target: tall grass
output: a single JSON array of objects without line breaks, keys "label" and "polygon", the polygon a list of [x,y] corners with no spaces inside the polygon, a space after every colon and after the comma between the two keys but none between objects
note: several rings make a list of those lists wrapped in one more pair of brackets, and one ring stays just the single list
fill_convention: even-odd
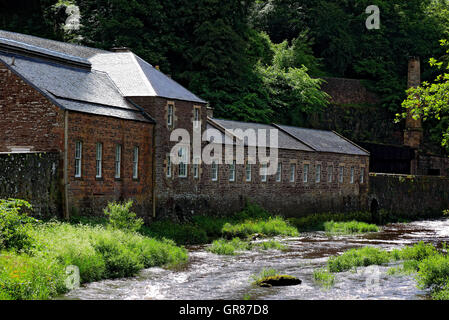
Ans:
[{"label": "tall grass", "polygon": [[216,240],[207,248],[207,251],[220,255],[236,255],[238,251],[245,251],[257,249],[264,250],[285,250],[286,246],[277,241],[273,240],[257,243],[253,243],[246,241],[242,240],[239,238],[235,238],[231,240],[222,239]]},{"label": "tall grass", "polygon": [[330,221],[324,223],[324,228],[327,233],[334,234],[353,234],[373,232],[378,232],[379,228],[375,225],[356,221],[354,220],[349,222],[338,222]]},{"label": "tall grass", "polygon": [[248,220],[244,222],[240,223],[233,224],[229,223],[223,226],[222,232],[224,236],[228,238],[237,237],[243,238],[255,234],[261,234],[267,236],[275,236],[279,235],[288,236],[298,236],[299,234],[297,229],[289,224],[287,221],[282,218],[278,217],[271,217],[267,220]]},{"label": "tall grass", "polygon": [[324,288],[328,288],[332,287],[335,283],[335,275],[334,275],[326,269],[321,269],[317,270],[314,270],[313,277],[314,275],[314,281]]},{"label": "tall grass", "polygon": [[347,271],[355,267],[364,267],[372,265],[381,265],[390,262],[390,257],[389,253],[384,250],[377,248],[368,246],[360,249],[352,249],[346,252],[339,256],[330,257],[328,260],[328,267],[330,272],[342,272]]}]

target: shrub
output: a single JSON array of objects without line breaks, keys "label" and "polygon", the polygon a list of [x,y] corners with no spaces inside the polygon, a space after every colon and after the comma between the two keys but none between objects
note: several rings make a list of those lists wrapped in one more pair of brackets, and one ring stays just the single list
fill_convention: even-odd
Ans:
[{"label": "shrub", "polygon": [[49,298],[67,291],[64,282],[65,276],[64,267],[56,261],[52,259],[46,259],[42,257],[33,257],[26,254],[20,254],[9,252],[0,255],[0,300],[4,298],[9,300],[27,300],[36,299],[40,300]]},{"label": "shrub", "polygon": [[320,269],[318,270],[314,270],[314,280],[321,286],[327,288],[329,288],[333,286],[335,282],[335,276],[327,270],[325,269]]},{"label": "shrub", "polygon": [[393,250],[391,254],[395,260],[412,260],[421,261],[425,259],[438,253],[437,249],[431,244],[427,244],[422,241],[417,244],[413,246],[406,247],[400,250]]},{"label": "shrub", "polygon": [[367,212],[354,212],[350,213],[334,213],[314,214],[299,218],[289,218],[288,221],[293,225],[300,231],[324,231],[325,229],[324,225],[326,221],[345,222],[355,220],[368,223],[372,221],[371,213]]},{"label": "shrub", "polygon": [[268,240],[270,241],[266,241],[258,243],[254,245],[253,246],[262,250],[273,250],[271,249],[278,250],[286,250],[287,248],[287,247],[278,241],[272,240]]},{"label": "shrub", "polygon": [[363,222],[358,222],[354,220],[349,222],[338,222],[330,221],[324,223],[324,228],[326,232],[338,234],[351,234],[358,233],[377,232],[380,230],[376,225],[372,224],[368,224]]},{"label": "shrub", "polygon": [[133,204],[131,200],[125,203],[121,203],[113,202],[108,204],[107,208],[104,209],[104,213],[109,219],[109,223],[113,228],[120,229],[133,232],[140,230],[143,224],[143,220],[139,218],[136,218],[136,214],[130,211]]},{"label": "shrub", "polygon": [[299,234],[296,228],[289,225],[287,221],[282,218],[278,217],[272,218],[270,217],[267,221],[257,220],[248,220],[242,223],[233,224],[229,223],[224,225],[222,231],[224,236],[228,238],[238,237],[242,238],[250,236],[254,234],[262,234],[266,236],[275,236],[279,235],[288,236],[298,236]]},{"label": "shrub", "polygon": [[352,249],[348,251],[339,256],[335,257],[330,257],[328,261],[329,272],[343,272],[351,269],[355,267],[364,267],[372,265],[381,265],[386,263],[390,261],[390,257],[389,253],[381,249],[373,247],[364,247],[360,249]]},{"label": "shrub", "polygon": [[449,282],[449,257],[441,254],[437,254],[429,257],[421,261],[418,267],[419,268],[417,276],[417,280],[420,288],[429,288],[435,291],[447,290],[447,285]]},{"label": "shrub", "polygon": [[216,254],[223,255],[235,255],[237,250],[238,251],[250,250],[251,246],[250,243],[240,240],[240,238],[235,238],[230,241],[223,239],[215,240],[210,247],[207,248],[208,251]]},{"label": "shrub", "polygon": [[12,199],[8,200],[0,200],[0,249],[26,250],[24,251],[30,250],[33,245],[33,240],[30,235],[30,232],[33,224],[37,221],[21,212],[23,208],[31,210],[32,208],[28,202],[21,200]]},{"label": "shrub", "polygon": [[183,224],[175,223],[171,221],[167,220],[154,222],[149,225],[142,228],[142,233],[147,236],[154,237],[160,239],[170,239],[174,241],[179,244],[188,244],[192,245],[199,244],[203,244],[208,242],[208,236],[205,230],[195,225],[191,224]]}]

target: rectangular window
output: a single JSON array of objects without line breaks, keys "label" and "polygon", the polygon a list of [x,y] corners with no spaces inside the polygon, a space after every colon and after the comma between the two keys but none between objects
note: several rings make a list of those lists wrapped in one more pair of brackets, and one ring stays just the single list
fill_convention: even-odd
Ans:
[{"label": "rectangular window", "polygon": [[193,166],[193,175],[195,179],[198,179],[199,177],[199,166],[200,160],[199,158],[195,158]]},{"label": "rectangular window", "polygon": [[282,180],[282,163],[279,163],[278,166],[276,176],[276,182],[281,182]]},{"label": "rectangular window", "polygon": [[194,128],[198,128],[199,127],[200,115],[200,109],[198,108],[194,108]]},{"label": "rectangular window", "polygon": [[234,182],[236,178],[236,162],[234,159],[233,164],[230,165],[230,172],[229,181]]},{"label": "rectangular window", "polygon": [[351,167],[350,176],[350,183],[352,184],[354,183],[354,179],[355,171],[354,167]]},{"label": "rectangular window", "polygon": [[296,166],[295,164],[291,164],[290,169],[290,182],[295,182],[296,176]]},{"label": "rectangular window", "polygon": [[181,147],[178,152],[178,154],[181,160],[179,164],[179,177],[183,178],[187,177],[187,150],[185,147]]},{"label": "rectangular window", "polygon": [[249,182],[250,182],[252,178],[251,165],[252,164],[247,163],[246,166],[245,170],[246,172],[246,181]]},{"label": "rectangular window", "polygon": [[365,168],[361,168],[360,177],[360,183],[363,184],[365,179]]},{"label": "rectangular window", "polygon": [[97,143],[96,146],[96,178],[101,178],[102,176],[102,150],[103,144],[101,143]]},{"label": "rectangular window", "polygon": [[306,183],[308,182],[309,170],[309,164],[305,164],[304,167],[303,178],[303,182]]},{"label": "rectangular window", "polygon": [[82,142],[80,141],[76,141],[75,150],[75,176],[76,178],[80,178],[81,177],[82,153]]},{"label": "rectangular window", "polygon": [[339,182],[342,183],[344,182],[344,168],[345,167],[341,166],[339,168]]},{"label": "rectangular window", "polygon": [[172,126],[173,124],[174,107],[173,105],[169,104],[168,107],[167,124],[168,126]]},{"label": "rectangular window", "polygon": [[321,165],[316,165],[316,173],[315,171],[316,177],[315,182],[318,183],[322,182],[321,181]]},{"label": "rectangular window", "polygon": [[329,166],[328,169],[328,182],[331,183],[333,182],[333,166]]},{"label": "rectangular window", "polygon": [[138,179],[138,171],[139,153],[139,147],[135,146],[137,147],[134,147],[133,158],[133,179]]},{"label": "rectangular window", "polygon": [[216,162],[214,161],[211,166],[211,173],[212,181],[218,181],[218,167]]},{"label": "rectangular window", "polygon": [[267,164],[262,164],[261,169],[261,180],[262,182],[266,182],[267,180]]},{"label": "rectangular window", "polygon": [[167,160],[167,169],[166,173],[168,178],[172,177],[172,168],[171,157],[172,156],[168,155]]},{"label": "rectangular window", "polygon": [[121,156],[122,146],[118,144],[116,145],[115,160],[115,177],[116,179],[120,179],[121,175]]}]

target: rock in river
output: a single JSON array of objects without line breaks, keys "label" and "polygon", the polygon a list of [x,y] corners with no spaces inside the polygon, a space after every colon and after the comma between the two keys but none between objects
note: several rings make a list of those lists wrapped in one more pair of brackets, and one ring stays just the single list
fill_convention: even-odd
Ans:
[{"label": "rock in river", "polygon": [[284,275],[279,275],[277,276],[272,276],[261,279],[256,282],[257,285],[263,287],[284,286],[293,286],[301,284],[302,282],[301,280],[292,276]]}]

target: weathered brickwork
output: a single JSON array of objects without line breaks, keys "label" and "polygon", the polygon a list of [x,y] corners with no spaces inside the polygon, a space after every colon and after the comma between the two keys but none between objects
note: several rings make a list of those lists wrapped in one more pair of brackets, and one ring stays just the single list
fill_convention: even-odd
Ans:
[{"label": "weathered brickwork", "polygon": [[10,147],[30,147],[31,151],[59,151],[63,149],[64,124],[64,119],[63,112],[43,95],[0,62],[0,130],[1,134],[0,145],[0,152],[6,152],[11,151]]},{"label": "weathered brickwork", "polygon": [[[134,199],[137,211],[144,216],[151,215],[152,185],[152,138],[153,124],[107,117],[103,117],[80,113],[70,112],[68,132],[69,139],[68,146],[68,152],[69,195],[71,208],[80,208],[84,211],[96,213],[106,205],[107,201]],[[81,177],[75,177],[75,153],[77,140],[82,142]],[[102,171],[101,178],[96,178],[96,147],[97,143],[102,143]],[[121,155],[120,178],[115,178],[116,146],[121,144]],[[138,175],[137,179],[133,179],[133,163],[134,147],[139,147]]]}]

